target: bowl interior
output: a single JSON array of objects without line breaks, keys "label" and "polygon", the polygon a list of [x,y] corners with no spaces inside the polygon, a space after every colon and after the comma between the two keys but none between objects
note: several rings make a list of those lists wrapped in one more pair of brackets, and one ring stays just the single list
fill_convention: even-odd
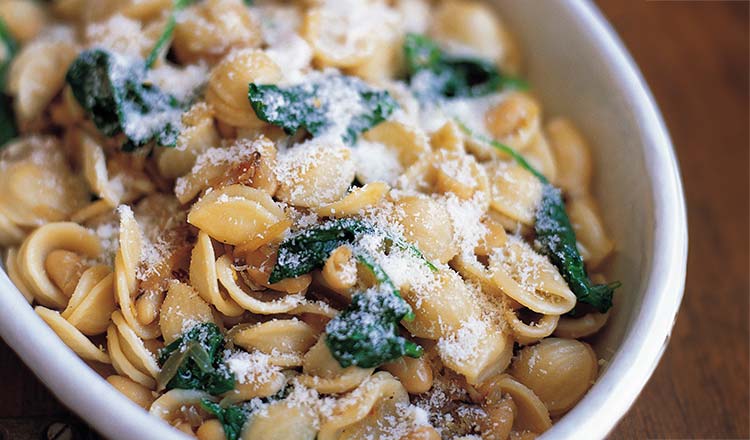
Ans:
[{"label": "bowl interior", "polygon": [[[608,230],[617,243],[617,252],[610,265],[607,275],[624,283],[616,293],[615,308],[606,329],[592,341],[600,358],[605,359],[599,380],[582,402],[555,425],[545,437],[564,438],[599,438],[605,435],[630,406],[652,372],[663,349],[681,298],[684,281],[687,238],[682,190],[670,143],[661,119],[639,74],[597,11],[589,3],[558,0],[533,1],[494,1],[510,29],[518,39],[530,83],[541,99],[546,116],[563,115],[572,119],[590,142],[595,162],[595,190]],[[113,438],[178,438],[176,433],[116,393],[58,340],[51,331],[28,307],[4,273],[0,271],[0,333],[56,395],[104,434]]]}]

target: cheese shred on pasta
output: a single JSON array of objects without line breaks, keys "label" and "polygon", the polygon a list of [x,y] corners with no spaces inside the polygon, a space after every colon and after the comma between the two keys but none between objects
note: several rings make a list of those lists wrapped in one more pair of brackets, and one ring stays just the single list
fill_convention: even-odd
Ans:
[{"label": "cheese shred on pasta", "polygon": [[[0,64],[7,111],[3,115],[0,152],[0,248],[5,271],[38,314],[68,346],[127,397],[180,430],[201,439],[373,439],[532,438],[543,433],[583,397],[597,377],[599,360],[584,339],[603,328],[610,312],[580,303],[565,273],[544,254],[535,235],[536,216],[548,184],[561,189],[586,271],[597,284],[614,247],[592,196],[590,149],[568,119],[543,117],[541,103],[515,79],[522,72],[518,47],[490,3],[477,0],[333,0],[71,1],[38,2],[25,0],[0,3]],[[484,140],[491,138],[517,151],[543,178]]]}]

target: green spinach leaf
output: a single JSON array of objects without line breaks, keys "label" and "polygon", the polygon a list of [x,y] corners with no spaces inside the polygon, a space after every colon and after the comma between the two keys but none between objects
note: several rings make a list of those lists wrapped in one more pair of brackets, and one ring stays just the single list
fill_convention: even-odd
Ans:
[{"label": "green spinach leaf", "polygon": [[200,404],[203,409],[216,417],[222,425],[226,440],[238,440],[241,436],[242,430],[249,417],[264,403],[269,403],[285,399],[291,390],[288,383],[274,395],[262,398],[255,398],[249,401],[238,404],[223,407],[219,404],[206,399],[202,399]]},{"label": "green spinach leaf", "polygon": [[420,357],[423,353],[422,347],[398,335],[398,323],[409,315],[413,316],[411,308],[403,299],[389,288],[384,289],[376,287],[353,295],[351,304],[331,320],[326,327],[326,343],[334,357],[343,368],[354,365],[364,368],[374,368],[405,355],[416,358]]},{"label": "green spinach leaf", "polygon": [[[327,324],[326,343],[334,356],[342,367],[357,365],[364,368],[375,367],[404,355],[419,357],[422,353],[422,348],[398,334],[398,323],[403,319],[409,321],[415,319],[411,307],[402,298],[398,289],[387,274],[371,255],[355,246],[354,253],[358,262],[371,271],[378,283],[376,287],[355,294],[350,305]],[[360,220],[346,218],[334,220],[306,229],[283,241],[280,247],[277,262],[273,269],[269,282],[275,282],[307,273],[316,268],[322,267],[333,250],[342,245],[353,245],[362,234],[383,234],[387,245],[410,251],[426,262],[432,270],[438,270],[427,261],[418,249],[401,238],[386,234],[371,224]]]},{"label": "green spinach leaf", "polygon": [[[520,154],[510,147],[481,135],[473,133],[467,126],[459,121],[459,125],[466,134],[492,146],[509,155],[520,165],[536,176],[543,185],[542,197],[535,215],[535,222],[536,246],[539,251],[547,256],[559,271],[577,298],[578,303],[587,303],[602,314],[611,308],[614,290],[622,285],[619,281],[608,284],[594,284],[589,278],[584,265],[583,259],[577,248],[575,233],[565,209],[565,205],[561,191],[550,183],[545,176],[528,163]],[[578,306],[572,313],[578,314]]]},{"label": "green spinach leaf", "polygon": [[287,278],[293,278],[308,273],[314,269],[322,267],[333,250],[344,244],[352,244],[360,235],[368,233],[375,233],[384,235],[389,243],[401,249],[406,249],[424,261],[431,270],[436,271],[436,267],[426,259],[419,249],[402,238],[382,231],[378,231],[372,224],[356,219],[344,218],[329,221],[320,225],[314,226],[299,232],[284,240],[279,247],[278,258],[269,278],[271,284]]},{"label": "green spinach leaf", "polygon": [[361,133],[388,118],[398,106],[396,102],[387,91],[374,89],[358,78],[349,76],[328,74],[305,83],[288,87],[250,83],[248,96],[253,109],[260,119],[284,129],[287,134],[293,134],[302,128],[314,136],[320,135],[329,130],[335,131],[348,144],[353,144]]},{"label": "green spinach leaf", "polygon": [[225,366],[223,360],[224,337],[217,326],[212,323],[202,323],[194,326],[179,338],[160,350],[159,362],[162,368],[157,381],[159,385],[169,389],[193,389],[202,390],[214,395],[221,394],[230,390],[234,389],[234,376]]},{"label": "green spinach leaf", "polygon": [[200,404],[204,410],[217,417],[223,428],[226,440],[239,440],[244,425],[251,412],[249,406],[245,405],[231,405],[227,407],[223,407],[216,403],[206,399],[203,399]]},{"label": "green spinach leaf", "polygon": [[10,34],[3,20],[0,18],[0,148],[17,136],[17,128],[15,122],[15,118],[9,96],[2,93],[5,89],[6,78],[10,65],[18,50],[18,44]]},{"label": "green spinach leaf", "polygon": [[473,57],[463,57],[450,55],[441,50],[436,43],[426,36],[417,34],[408,34],[405,40],[404,49],[407,71],[407,76],[413,89],[418,96],[425,99],[483,96],[505,88],[520,89],[528,88],[527,84],[520,79],[501,74],[495,64],[487,60]]},{"label": "green spinach leaf", "polygon": [[175,146],[181,126],[182,109],[178,100],[145,80],[146,70],[141,61],[128,60],[121,56],[101,49],[92,49],[82,52],[73,63],[66,74],[66,79],[75,97],[99,130],[106,136],[114,136],[124,132],[127,139],[122,147],[123,151],[131,151],[154,141],[163,146]]}]

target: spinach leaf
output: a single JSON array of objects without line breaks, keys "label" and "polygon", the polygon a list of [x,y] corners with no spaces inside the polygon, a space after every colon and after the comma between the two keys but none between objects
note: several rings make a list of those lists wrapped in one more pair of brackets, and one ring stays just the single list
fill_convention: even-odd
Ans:
[{"label": "spinach leaf", "polygon": [[287,278],[293,278],[308,273],[314,269],[322,267],[332,251],[344,244],[353,243],[359,235],[373,231],[372,226],[361,221],[350,219],[338,219],[306,229],[284,240],[279,247],[278,258],[269,278],[269,283],[274,283]]},{"label": "spinach leaf", "polygon": [[408,78],[412,87],[417,95],[424,99],[434,99],[438,97],[474,97],[486,95],[505,88],[522,89],[528,88],[527,84],[520,79],[501,74],[494,63],[480,58],[450,55],[441,50],[436,43],[426,36],[417,34],[408,34],[405,39],[404,48]]},{"label": "spinach leaf", "polygon": [[[404,355],[419,357],[422,353],[422,348],[398,334],[398,323],[403,319],[409,321],[415,319],[411,307],[402,298],[399,291],[387,274],[370,254],[355,247],[354,251],[357,261],[370,270],[378,281],[378,286],[353,295],[352,303],[328,323],[326,342],[333,355],[342,367],[357,365],[364,368],[375,367]],[[433,270],[438,270],[427,261],[418,249],[401,238],[389,235],[369,223],[359,220],[346,218],[333,220],[304,230],[284,240],[280,246],[277,262],[272,271],[269,282],[275,282],[307,273],[316,268],[322,267],[332,251],[342,245],[353,245],[362,234],[383,234],[387,245],[410,251],[423,260]]]},{"label": "spinach leaf", "polygon": [[15,123],[15,117],[12,108],[10,98],[2,92],[5,88],[6,77],[11,63],[18,50],[18,46],[16,42],[10,34],[3,20],[0,18],[0,148],[9,141],[17,136],[17,129]]},{"label": "spinach leaf", "polygon": [[122,147],[123,151],[131,151],[154,141],[163,146],[174,146],[181,127],[182,108],[178,100],[145,80],[146,66],[139,61],[132,61],[113,53],[100,49],[92,49],[82,52],[73,63],[66,74],[66,79],[75,97],[99,130],[106,136],[114,136],[124,132],[127,139]]},{"label": "spinach leaf", "polygon": [[223,428],[226,440],[239,440],[244,425],[251,412],[247,405],[231,405],[227,407],[223,407],[218,404],[206,399],[202,399],[200,405],[204,410],[217,417]]},{"label": "spinach leaf", "polygon": [[282,400],[286,398],[291,390],[287,383],[276,394],[262,398],[255,398],[249,401],[238,404],[223,407],[219,404],[206,399],[202,399],[200,404],[203,409],[216,417],[222,425],[226,440],[238,440],[241,436],[242,430],[249,416],[253,414],[262,404]]},{"label": "spinach leaf", "polygon": [[327,324],[325,341],[335,359],[344,368],[354,365],[364,368],[376,367],[405,355],[416,358],[423,354],[422,347],[398,335],[398,323],[412,313],[411,307],[400,296],[394,295],[391,289],[374,288],[367,291],[354,294],[350,305]]},{"label": "spinach leaf", "polygon": [[360,79],[349,76],[327,74],[303,84],[286,87],[250,83],[248,95],[251,104],[257,116],[262,120],[282,128],[290,135],[303,128],[315,137],[331,130],[342,136],[343,141],[348,144],[353,144],[362,132],[385,120],[399,106],[387,91],[372,88]]},{"label": "spinach leaf", "polygon": [[168,389],[193,389],[202,390],[215,395],[234,389],[234,376],[226,367],[223,362],[222,353],[224,346],[224,338],[219,329],[215,324],[209,322],[195,325],[178,339],[169,344],[160,351],[159,362],[162,368],[156,382]]},{"label": "spinach leaf", "polygon": [[173,10],[168,19],[165,29],[160,36],[145,62],[146,68],[151,68],[158,58],[164,49],[171,41],[176,24],[176,14],[194,2],[196,0],[175,0]]},{"label": "spinach leaf", "polygon": [[388,242],[392,245],[409,251],[424,261],[431,270],[436,271],[436,267],[425,258],[419,249],[402,238],[379,230],[371,224],[357,219],[345,218],[330,221],[304,230],[284,240],[279,247],[278,258],[269,278],[269,283],[274,283],[287,278],[292,278],[308,273],[314,269],[322,267],[333,250],[344,244],[353,244],[361,234],[374,233],[385,235]]},{"label": "spinach leaf", "polygon": [[[588,277],[582,257],[577,249],[575,233],[565,209],[565,205],[561,191],[550,183],[545,176],[528,163],[520,154],[510,147],[496,141],[474,133],[464,124],[459,122],[460,127],[466,134],[492,146],[509,155],[520,165],[536,176],[543,185],[542,197],[535,215],[535,222],[536,246],[539,251],[547,256],[558,269],[570,288],[577,297],[577,302],[588,304],[601,313],[607,312],[612,305],[612,299],[615,289],[621,286],[620,282],[595,285]],[[578,314],[578,307],[570,313]]]}]

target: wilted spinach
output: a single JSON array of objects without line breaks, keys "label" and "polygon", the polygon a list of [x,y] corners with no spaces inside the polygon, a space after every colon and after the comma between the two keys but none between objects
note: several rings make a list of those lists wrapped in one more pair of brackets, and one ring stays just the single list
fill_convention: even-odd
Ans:
[{"label": "wilted spinach", "polygon": [[161,371],[157,379],[158,388],[175,389],[193,389],[202,390],[214,395],[220,394],[234,389],[234,376],[225,366],[223,360],[224,337],[218,327],[212,323],[201,323],[194,326],[179,338],[160,350],[159,362],[161,366]]},{"label": "wilted spinach", "polygon": [[340,125],[343,142],[353,144],[362,132],[385,120],[399,106],[387,91],[374,89],[358,78],[344,75],[323,75],[318,78],[302,84],[286,87],[250,83],[248,95],[251,104],[256,114],[261,120],[283,128],[287,134],[293,134],[302,128],[314,136],[319,135]]},{"label": "wilted spinach", "polygon": [[406,249],[423,260],[432,271],[438,270],[423,255],[415,246],[407,242],[403,238],[378,230],[371,224],[361,220],[346,218],[329,221],[303,230],[282,241],[279,249],[277,261],[268,280],[271,284],[287,278],[292,278],[308,273],[313,269],[322,267],[333,250],[344,244],[352,244],[360,235],[368,233],[375,233],[385,236],[387,242],[401,249]]},{"label": "wilted spinach", "polygon": [[[496,141],[474,133],[464,124],[458,122],[465,133],[509,155],[521,166],[537,177],[543,186],[541,199],[535,215],[535,222],[536,246],[539,251],[547,256],[558,269],[570,288],[576,296],[579,303],[589,304],[599,312],[604,313],[612,306],[612,298],[615,289],[622,285],[618,282],[607,284],[594,284],[588,277],[582,257],[577,249],[575,233],[566,211],[561,191],[549,182],[547,178],[527,162],[524,157],[510,147]],[[578,310],[573,310],[574,315]]]},{"label": "wilted spinach", "polygon": [[374,368],[405,355],[416,358],[420,357],[423,353],[422,347],[398,335],[398,323],[409,315],[413,317],[412,308],[389,288],[375,288],[354,294],[350,305],[327,323],[325,341],[333,356],[343,368],[354,365],[364,368]]},{"label": "wilted spinach", "polygon": [[175,146],[181,126],[182,107],[177,99],[146,80],[146,67],[140,60],[128,60],[121,56],[102,49],[92,49],[82,52],[74,61],[67,72],[66,79],[76,99],[100,131],[107,136],[115,136],[123,132],[127,140],[121,148],[125,151],[132,151],[153,141],[162,146]]},{"label": "wilted spinach", "polygon": [[502,74],[493,62],[475,57],[450,55],[441,50],[437,44],[426,36],[417,34],[408,34],[405,39],[404,50],[408,78],[413,89],[417,95],[423,99],[434,99],[438,97],[452,98],[457,97],[474,97],[487,95],[505,88],[524,89],[528,87],[525,82],[517,78]]},{"label": "wilted spinach", "polygon": [[216,417],[222,425],[226,440],[237,440],[241,437],[242,430],[249,416],[253,414],[258,409],[261,404],[281,400],[287,397],[289,390],[288,383],[275,394],[271,396],[263,398],[256,398],[250,401],[232,405],[224,406],[207,399],[202,399],[200,404],[203,409]]},{"label": "wilted spinach", "polygon": [[226,440],[239,440],[244,425],[252,411],[248,405],[232,405],[225,407],[220,406],[219,404],[206,399],[202,399],[200,405],[204,410],[217,417],[222,426]]}]

